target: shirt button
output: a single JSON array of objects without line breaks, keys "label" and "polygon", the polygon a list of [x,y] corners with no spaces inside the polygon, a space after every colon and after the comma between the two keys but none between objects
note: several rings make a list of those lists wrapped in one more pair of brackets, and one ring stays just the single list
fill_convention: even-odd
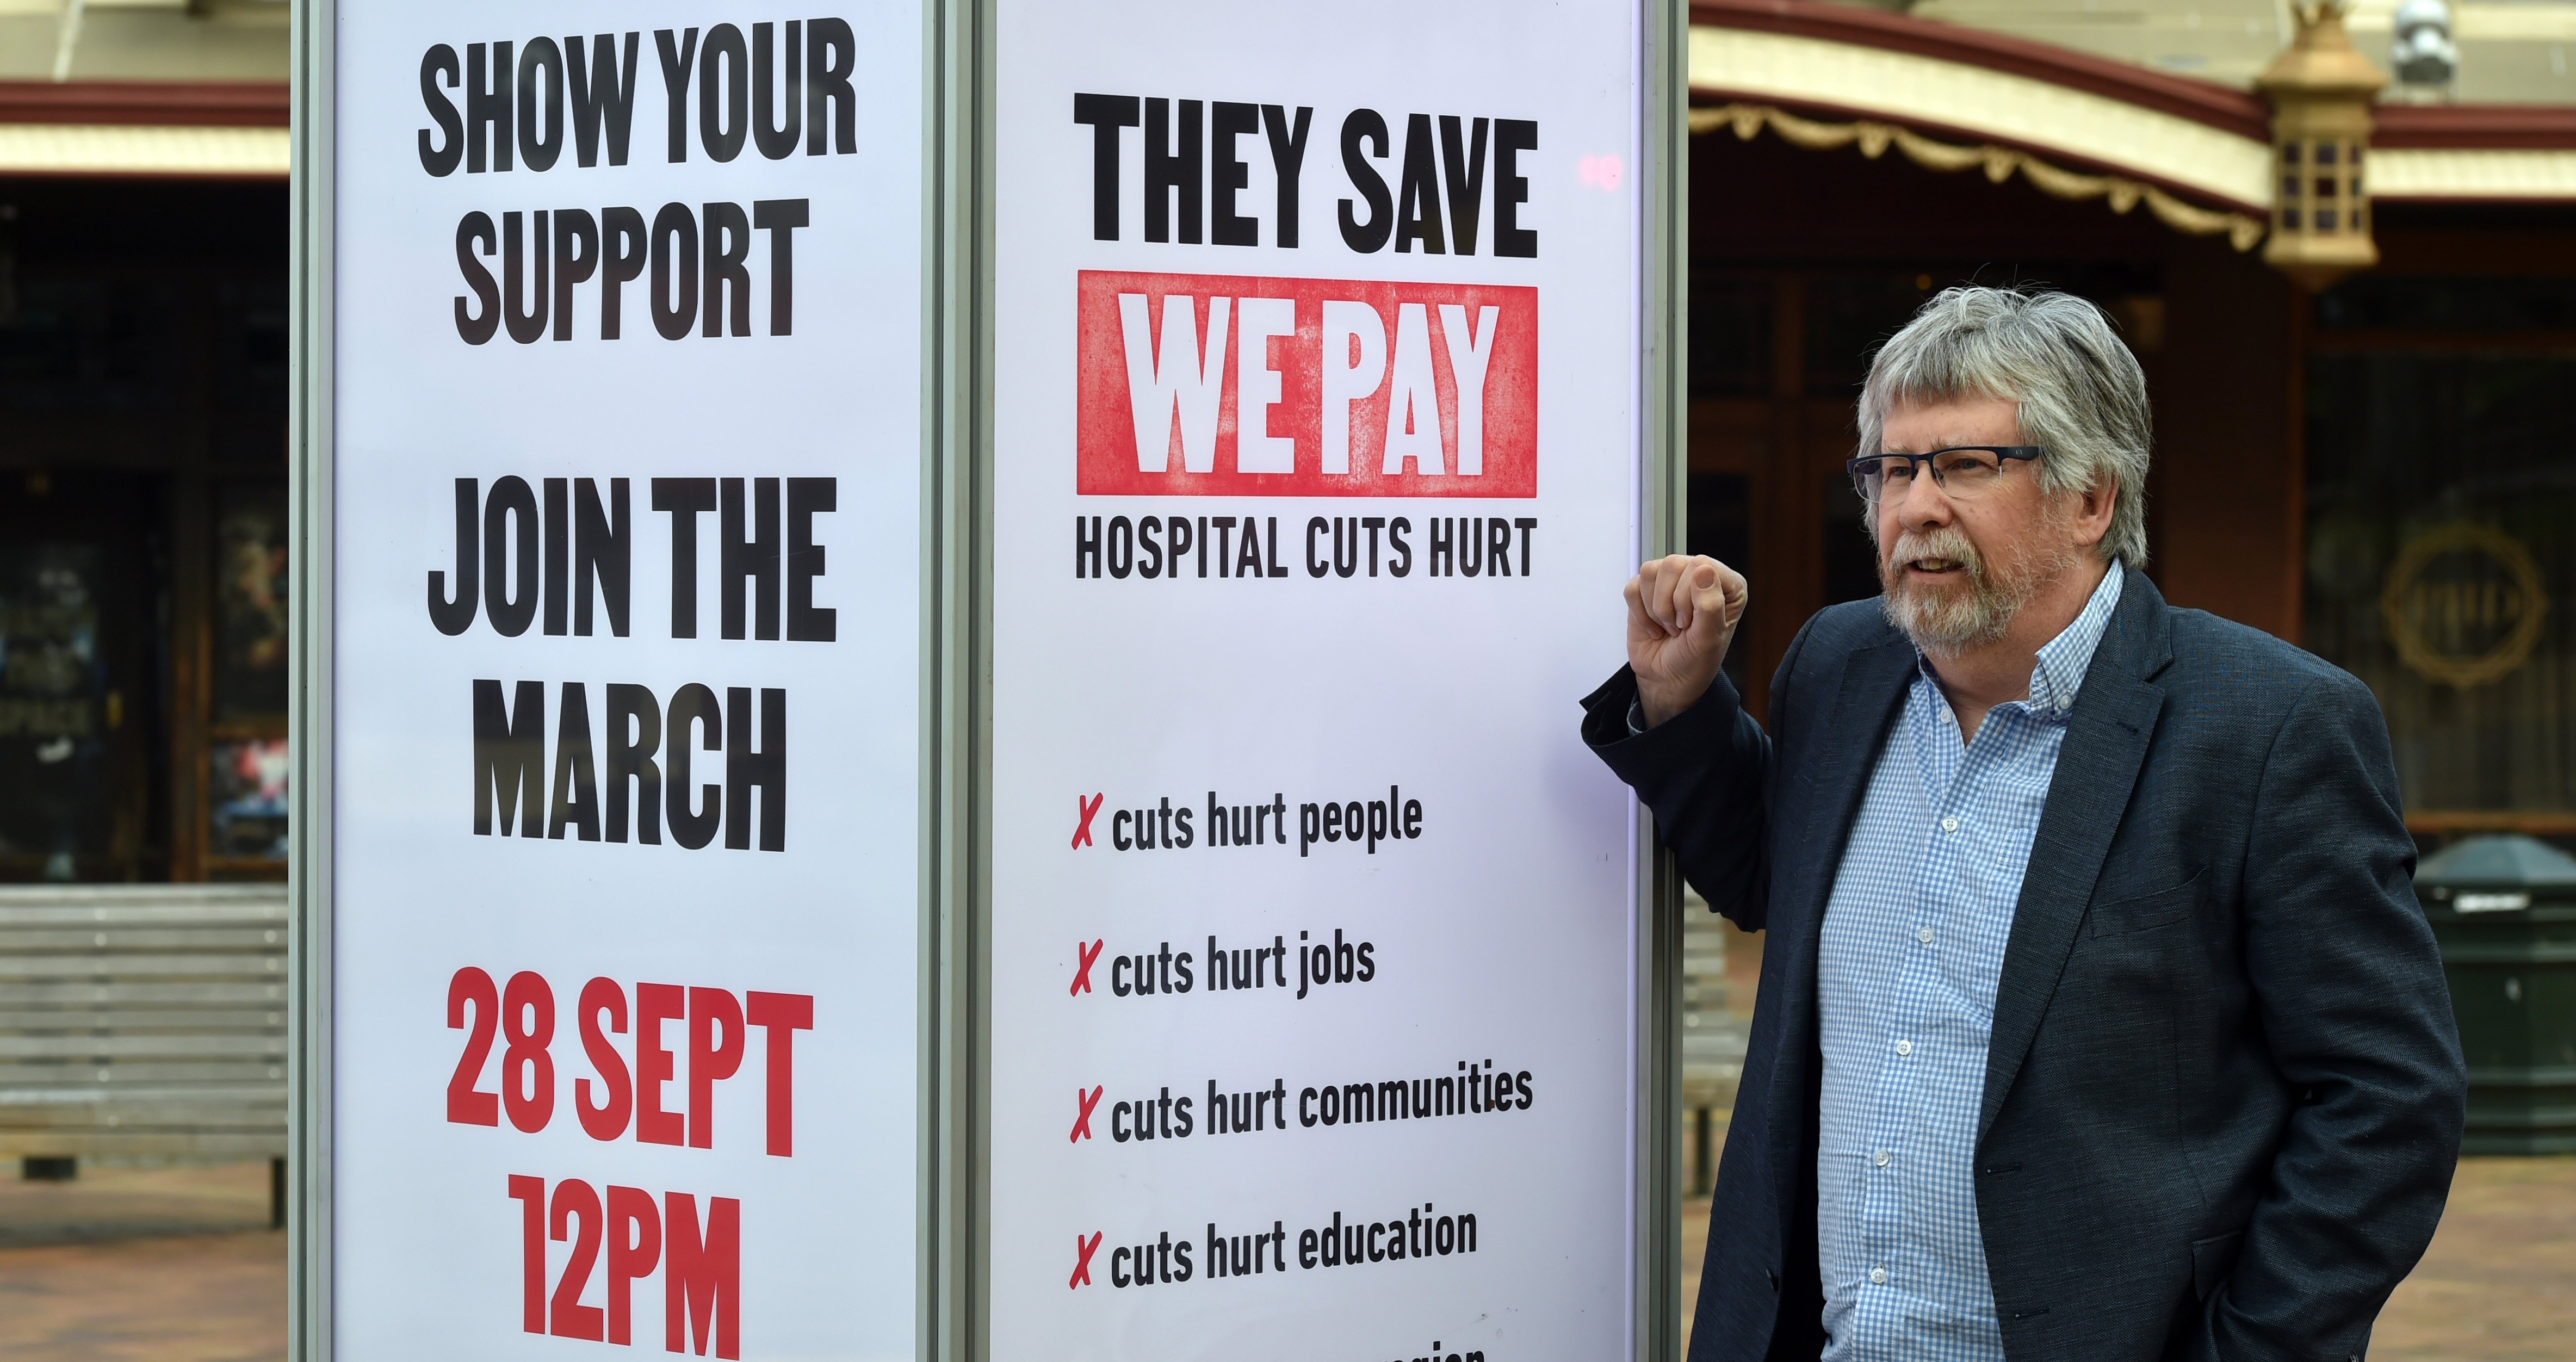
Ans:
[{"label": "shirt button", "polygon": [[1889,1275],[1884,1268],[1873,1268],[1869,1276],[1870,1282],[1875,1285],[1883,1285],[1888,1281]]},{"label": "shirt button", "polygon": [[1945,833],[1956,833],[1960,825],[1959,819],[1954,816],[1942,818],[1940,826]]},{"label": "shirt button", "polygon": [[1909,1057],[1914,1047],[1910,1040],[1899,1040],[1895,1046],[1896,1053],[1901,1057]]},{"label": "shirt button", "polygon": [[1932,945],[1937,937],[1934,930],[1928,927],[1923,927],[1917,931],[1917,938],[1920,943],[1927,946]]},{"label": "shirt button", "polygon": [[1876,1152],[1874,1160],[1876,1166],[1882,1168],[1888,1167],[1892,1159],[1891,1151],[1881,1150]]}]

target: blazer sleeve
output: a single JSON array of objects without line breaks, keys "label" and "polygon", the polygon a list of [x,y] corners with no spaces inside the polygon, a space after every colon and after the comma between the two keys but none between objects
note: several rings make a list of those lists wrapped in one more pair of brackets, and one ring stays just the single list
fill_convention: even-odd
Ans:
[{"label": "blazer sleeve", "polygon": [[2245,952],[2265,1039],[2281,1078],[2298,1093],[2275,1154],[2270,1187],[2246,1228],[2233,1272],[2205,1309],[2206,1353],[2221,1358],[2363,1354],[2376,1313],[2422,1255],[2441,1215],[2461,1144],[2467,1081],[2439,953],[2413,892],[2415,845],[2406,830],[2384,720],[2369,690],[2338,672],[2314,685],[2293,704],[2266,758],[2247,855],[2244,907]]},{"label": "blazer sleeve", "polygon": [[[1693,707],[1642,733],[1631,733],[1628,718],[1639,697],[1633,670],[1624,666],[1584,701],[1583,735],[1588,745],[1653,813],[1661,840],[1674,852],[1687,881],[1720,913],[1749,932],[1766,924],[1769,871],[1767,852],[1773,740],[1744,710],[1739,692],[1722,672]],[[1784,722],[1789,678],[1807,634],[1803,629],[1780,668],[1771,693],[1775,723]]]}]

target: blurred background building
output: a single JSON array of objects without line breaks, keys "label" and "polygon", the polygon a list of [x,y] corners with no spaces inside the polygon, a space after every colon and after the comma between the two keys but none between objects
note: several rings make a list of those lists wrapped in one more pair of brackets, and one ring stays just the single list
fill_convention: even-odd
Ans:
[{"label": "blurred background building", "polygon": [[163,881],[282,877],[284,848],[287,5],[258,0],[0,0],[0,880]]},{"label": "blurred background building", "polygon": [[[2279,0],[1705,0],[1692,4],[1691,544],[1751,573],[1760,599],[1730,666],[1758,711],[1793,631],[1815,608],[1876,593],[1871,554],[1841,462],[1853,452],[1852,404],[1871,350],[1936,289],[1958,282],[2056,285],[2105,305],[2148,368],[2160,437],[2148,504],[2154,575],[2168,597],[2290,638],[2366,679],[2389,715],[2411,825],[2428,848],[2475,832],[2524,831],[2576,848],[2576,611],[2576,0],[2359,0],[2332,19]],[[90,888],[0,891],[0,951],[20,1000],[0,1047],[0,1114],[0,1150],[50,1178],[93,1156],[266,1158],[283,1148],[282,891],[197,884],[284,876],[289,7],[277,0],[0,0],[0,881],[88,881]],[[1734,1088],[1760,945],[1699,913],[1684,955],[1685,1180],[1703,1192]],[[2456,1189],[2487,1325],[2576,1332],[2555,1260],[2532,1255],[2529,1206],[2566,1204],[2562,1174]],[[2458,1357],[2462,1298],[2437,1283],[2413,1306],[2425,1352]],[[238,1182],[239,1215],[275,1209],[275,1163]],[[282,1271],[256,1267],[256,1310],[282,1321]],[[128,1319],[155,1285],[100,1292],[101,1310]],[[82,1104],[73,1090],[138,1095]]]},{"label": "blurred background building", "polygon": [[[1870,350],[1931,292],[1956,281],[2054,284],[2102,302],[2148,366],[2161,438],[2149,504],[2155,575],[2168,595],[2294,639],[2370,682],[2389,714],[2415,828],[2429,840],[2486,828],[2576,835],[2576,724],[2569,676],[2576,541],[2576,0],[2363,0],[2324,21],[2279,0],[1705,0],[1692,6],[1692,533],[1697,546],[1743,563],[1764,588],[1738,666],[1757,707],[1788,638],[1814,607],[1875,592],[1869,549],[1840,467],[1854,436],[1850,406]],[[276,875],[282,849],[287,7],[272,0],[0,0],[0,879],[179,880]]]},{"label": "blurred background building", "polygon": [[2148,371],[2160,437],[2148,500],[2153,574],[2168,597],[2295,640],[2369,682],[2389,715],[2411,826],[2427,844],[2481,829],[2576,835],[2576,721],[2567,594],[2576,584],[2576,294],[2576,5],[2552,0],[2366,0],[2341,17],[2265,0],[1935,0],[1885,7],[1789,0],[1702,0],[1693,13],[1692,533],[1696,547],[1745,563],[1763,591],[1739,665],[1757,706],[1790,636],[1814,607],[1876,593],[1873,562],[1841,464],[1855,439],[1851,408],[1870,350],[1931,292],[1954,282],[2047,283],[2091,297],[2116,316]]}]

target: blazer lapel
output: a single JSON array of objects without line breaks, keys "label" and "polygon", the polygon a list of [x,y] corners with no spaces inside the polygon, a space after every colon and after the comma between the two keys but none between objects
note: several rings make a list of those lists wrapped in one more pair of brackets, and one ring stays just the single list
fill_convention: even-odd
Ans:
[{"label": "blazer lapel", "polygon": [[2170,657],[2164,601],[2143,575],[2129,569],[2121,601],[2089,667],[2072,713],[2026,870],[1998,984],[1978,1133],[1981,1141],[2011,1088],[2056,988],[2147,752],[2165,696],[2150,680]]},{"label": "blazer lapel", "polygon": [[1912,644],[1890,629],[1886,641],[1852,650],[1843,664],[1814,760],[1780,772],[1790,784],[1790,797],[1774,802],[1774,824],[1807,830],[1792,847],[1775,844],[1774,874],[1768,924],[1769,949],[1788,952],[1778,979],[1789,986],[1782,1018],[1782,1057],[1799,1060],[1773,1066],[1773,1141],[1779,1158],[1814,1159],[1811,1136],[1800,1152],[1799,1134],[1817,1118],[1812,1098],[1801,1096],[1810,1077],[1808,1059],[1817,1053],[1816,968],[1822,920],[1831,885],[1871,773],[1898,713],[1917,664]]}]

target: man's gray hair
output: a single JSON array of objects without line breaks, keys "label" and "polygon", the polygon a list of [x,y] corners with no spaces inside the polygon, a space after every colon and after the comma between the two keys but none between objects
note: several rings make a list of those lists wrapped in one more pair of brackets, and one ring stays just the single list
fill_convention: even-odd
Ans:
[{"label": "man's gray hair", "polygon": [[1878,453],[1885,419],[1895,404],[1935,403],[1977,396],[2016,401],[2022,440],[2048,450],[2035,466],[2043,488],[2052,492],[2116,486],[2114,516],[2097,552],[2142,569],[2148,560],[2143,496],[2150,461],[2151,415],[2142,369],[2100,307],[2066,293],[1962,286],[1942,290],[1877,351],[1858,406],[1859,453]]}]

